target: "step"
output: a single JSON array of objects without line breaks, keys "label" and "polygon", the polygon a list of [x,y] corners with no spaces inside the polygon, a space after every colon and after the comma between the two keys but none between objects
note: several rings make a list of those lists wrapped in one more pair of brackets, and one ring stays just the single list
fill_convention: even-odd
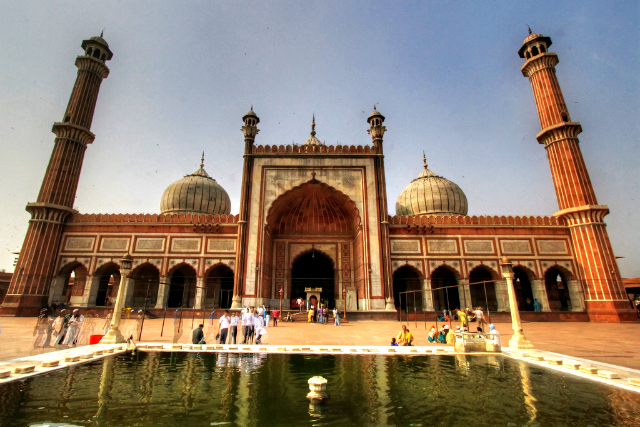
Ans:
[{"label": "step", "polygon": [[91,353],[88,353],[80,355],[80,359],[89,359],[93,358],[93,354]]},{"label": "step", "polygon": [[4,371],[0,371],[0,379],[3,378],[7,378],[11,376],[11,371],[9,370],[2,370]]},{"label": "step", "polygon": [[598,371],[598,375],[601,377],[608,379],[620,379],[620,375],[614,372],[603,370],[600,371]]},{"label": "step", "polygon": [[50,361],[46,361],[42,362],[41,367],[55,367],[59,365],[59,360],[52,360]]},{"label": "step", "polygon": [[77,362],[80,360],[80,356],[68,356],[64,358],[63,361],[69,363],[73,362]]},{"label": "step", "polygon": [[571,369],[578,370],[579,370],[581,365],[579,363],[571,361],[565,361],[567,360],[563,361],[563,366],[564,366]]},{"label": "step", "polygon": [[13,372],[17,374],[22,374],[32,372],[34,372],[35,368],[35,365],[30,365],[26,366],[14,367]]},{"label": "step", "polygon": [[547,363],[551,365],[560,366],[558,365],[563,365],[563,361],[560,359],[547,359]]},{"label": "step", "polygon": [[[629,384],[638,387],[640,387],[640,378],[628,378],[627,380]],[[1,375],[0,377],[1,379]]]},{"label": "step", "polygon": [[582,366],[579,368],[580,372],[590,374],[596,374],[598,373],[598,369],[594,367],[586,366]]}]

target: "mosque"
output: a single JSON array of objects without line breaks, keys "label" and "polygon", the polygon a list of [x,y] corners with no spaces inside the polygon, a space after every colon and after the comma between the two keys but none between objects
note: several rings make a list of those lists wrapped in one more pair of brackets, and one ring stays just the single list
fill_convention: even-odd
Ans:
[{"label": "mosque", "polygon": [[[54,148],[36,201],[25,207],[32,216],[9,288],[0,309],[3,314],[30,315],[57,299],[80,309],[109,310],[120,286],[125,286],[126,306],[154,310],[178,307],[206,309],[264,305],[295,307],[297,298],[316,300],[364,318],[395,318],[397,311],[435,312],[447,309],[481,306],[492,312],[509,311],[507,289],[500,271],[503,256],[512,260],[519,309],[532,320],[635,321],[603,220],[609,207],[598,204],[579,146],[580,123],[571,119],[556,76],[557,54],[549,52],[551,38],[530,33],[517,53],[524,61],[521,72],[531,83],[542,130],[535,136],[547,152],[560,210],[549,216],[468,216],[467,199],[461,187],[441,176],[424,161],[424,169],[405,189],[396,200],[395,215],[389,213],[385,180],[384,151],[385,117],[374,108],[367,121],[372,144],[361,146],[324,145],[316,136],[314,118],[309,137],[303,145],[259,145],[259,117],[252,109],[243,116],[244,158],[240,204],[234,215],[227,191],[204,170],[204,158],[199,169],[170,184],[160,197],[160,214],[84,214],[72,209],[86,148],[96,139],[90,129],[100,85],[110,73],[106,63],[114,55],[102,36],[82,41],[83,54],[76,59],[78,74],[63,120],[53,124]],[[134,262],[129,277],[120,276],[120,259],[129,252]]]}]

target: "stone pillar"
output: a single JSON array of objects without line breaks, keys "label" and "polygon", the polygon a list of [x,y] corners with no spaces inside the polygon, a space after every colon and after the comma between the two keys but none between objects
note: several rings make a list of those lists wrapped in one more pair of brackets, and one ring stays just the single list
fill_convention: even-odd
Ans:
[{"label": "stone pillar", "polygon": [[66,276],[55,276],[51,282],[50,295],[49,293],[48,305],[50,305],[57,300],[60,301],[62,297],[62,294],[66,280]]},{"label": "stone pillar", "polygon": [[505,284],[507,288],[510,310],[511,312],[513,335],[509,341],[509,347],[517,349],[526,349],[533,348],[532,344],[529,341],[524,335],[520,319],[520,314],[517,306],[517,302],[514,285],[513,286],[514,273],[512,268],[512,264],[507,257],[504,257],[501,264],[502,270],[502,275],[505,280]]},{"label": "stone pillar", "polygon": [[434,311],[433,300],[433,294],[431,291],[431,280],[426,278],[423,282],[423,286],[422,289],[424,290],[423,295],[423,306],[425,311]]},{"label": "stone pillar", "polygon": [[96,301],[100,280],[100,276],[87,276],[86,279],[85,287],[80,306],[85,307],[96,307]]},{"label": "stone pillar", "polygon": [[[509,304],[507,287],[505,281],[501,280],[494,282],[495,291],[497,302],[498,308],[497,306],[497,311],[502,312],[507,312],[511,310]],[[489,288],[490,284],[486,284],[487,288]]]},{"label": "stone pillar", "polygon": [[197,277],[196,283],[196,287],[195,302],[194,308],[199,309],[203,309],[206,295],[205,294],[205,288],[204,290],[205,282],[205,277]]},{"label": "stone pillar", "polygon": [[585,309],[584,305],[584,301],[582,289],[580,281],[574,279],[572,280],[567,280],[567,285],[572,306],[571,311],[582,311]]},{"label": "stone pillar", "polygon": [[[469,283],[469,279],[462,279],[458,281],[458,287],[460,303],[460,309],[471,308],[471,297]],[[455,308],[453,306],[452,310]]]},{"label": "stone pillar", "polygon": [[124,303],[124,307],[129,307],[129,308],[133,306],[133,296],[135,284],[135,280],[129,277],[121,277],[121,281],[120,286],[124,286],[126,291],[123,295],[125,298]]},{"label": "stone pillar", "polygon": [[542,306],[542,311],[547,312],[551,311],[550,308],[545,284],[544,283],[544,279],[536,279],[531,281],[531,286],[534,299],[537,299]]},{"label": "stone pillar", "polygon": [[160,308],[158,309],[166,308],[167,303],[169,294],[169,290],[170,286],[167,282],[167,277],[160,277],[159,282],[158,294],[155,308]]}]

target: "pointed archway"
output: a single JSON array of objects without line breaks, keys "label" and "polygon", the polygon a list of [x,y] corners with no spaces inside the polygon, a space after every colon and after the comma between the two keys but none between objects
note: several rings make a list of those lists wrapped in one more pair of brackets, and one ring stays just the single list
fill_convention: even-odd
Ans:
[{"label": "pointed archway", "polygon": [[[342,300],[342,289],[356,289],[358,299],[365,299],[365,282],[362,227],[360,215],[355,203],[344,193],[319,181],[314,178],[280,195],[271,205],[267,213],[262,242],[263,251],[260,282],[258,293],[263,298],[277,298],[279,289],[283,289],[284,299],[306,298],[301,278],[311,278],[306,287],[322,282],[323,292],[321,297],[333,306],[337,300]],[[330,248],[332,255],[323,254],[315,248],[315,244]],[[303,248],[292,255],[288,249],[293,244]],[[311,269],[304,273],[304,268]]]},{"label": "pointed archway", "polygon": [[324,303],[328,307],[335,307],[335,273],[332,261],[328,256],[319,251],[312,250],[303,254],[294,260],[291,273],[291,299],[296,299],[299,297],[306,301],[306,295],[305,288],[322,288],[320,296],[321,300],[320,303]]},{"label": "pointed archway", "polygon": [[396,309],[400,309],[403,311],[423,311],[423,301],[424,297],[423,292],[416,292],[422,290],[422,275],[414,268],[408,265],[404,265],[393,272],[393,283],[394,301]]}]

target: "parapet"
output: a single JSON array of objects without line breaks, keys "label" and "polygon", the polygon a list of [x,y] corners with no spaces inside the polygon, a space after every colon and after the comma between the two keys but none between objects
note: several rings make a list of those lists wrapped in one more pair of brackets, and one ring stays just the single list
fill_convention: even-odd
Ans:
[{"label": "parapet", "polygon": [[389,216],[388,221],[391,225],[460,225],[485,226],[567,226],[561,217],[550,216],[440,216],[436,215],[420,216],[399,216]]},{"label": "parapet", "polygon": [[71,218],[70,223],[166,223],[189,224],[237,224],[239,215],[185,214],[76,214]]}]

